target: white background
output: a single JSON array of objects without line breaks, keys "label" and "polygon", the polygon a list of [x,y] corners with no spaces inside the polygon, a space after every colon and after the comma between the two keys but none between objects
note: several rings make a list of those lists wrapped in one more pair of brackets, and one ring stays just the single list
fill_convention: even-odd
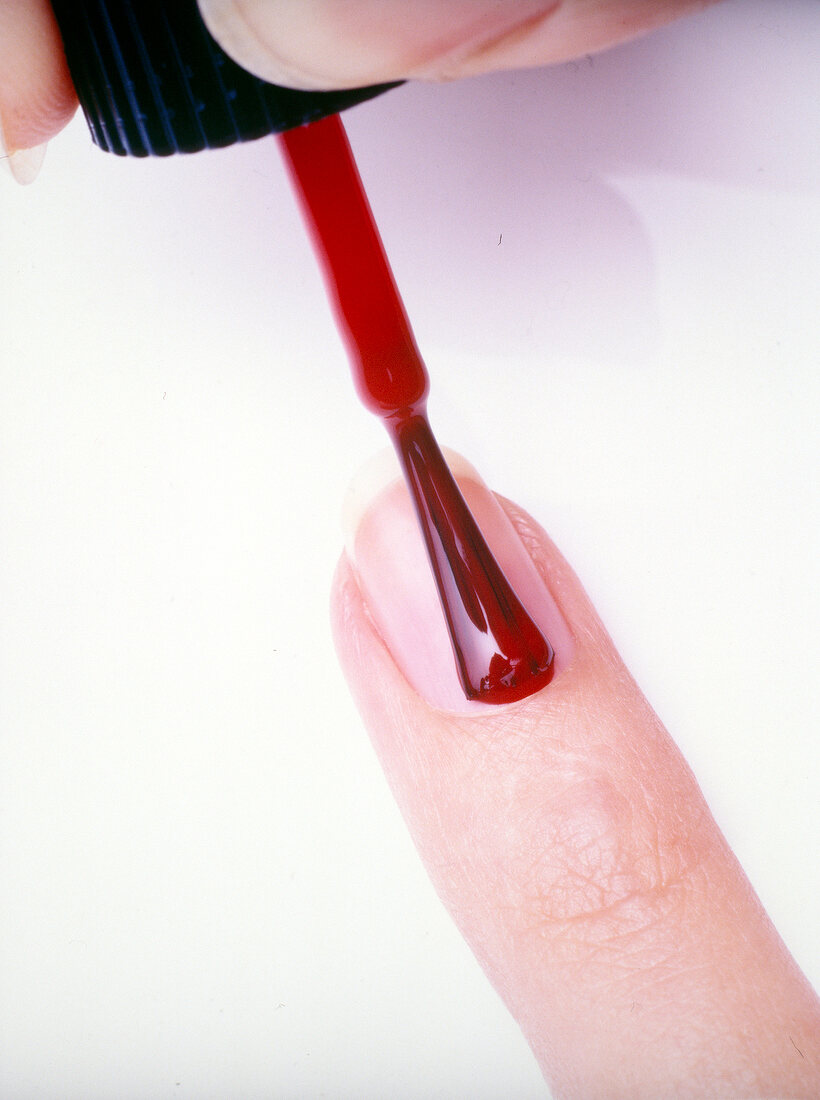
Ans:
[{"label": "white background", "polygon": [[[80,118],[53,145],[35,186],[0,190],[0,462],[0,619],[2,849],[0,915],[0,1092],[5,1100],[537,1097],[545,1092],[529,1050],[432,894],[333,661],[326,597],[340,542],[337,514],[349,476],[385,439],[358,404],[273,141],[168,162],[117,161],[92,148]],[[579,572],[630,667],[689,759],[721,824],[790,947],[814,983],[820,983],[820,750],[817,706],[820,203],[820,11],[814,0],[735,0],[639,43],[559,68],[441,87],[405,87],[348,114],[349,132],[434,383],[430,411],[439,435],[542,521]]]}]

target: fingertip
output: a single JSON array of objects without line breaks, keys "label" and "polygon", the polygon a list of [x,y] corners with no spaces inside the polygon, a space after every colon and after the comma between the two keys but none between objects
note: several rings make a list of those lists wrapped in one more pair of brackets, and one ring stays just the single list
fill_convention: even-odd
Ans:
[{"label": "fingertip", "polygon": [[[793,1035],[801,1048],[820,1017],[817,1000],[777,937],[707,807],[693,774],[625,668],[576,577],[536,522],[516,506],[493,498],[569,623],[575,648],[563,670],[540,692],[516,704],[465,711],[434,703],[414,682],[376,604],[392,600],[408,562],[383,586],[367,574],[385,568],[390,536],[378,536],[378,525],[402,523],[400,498],[394,485],[363,510],[354,542],[355,563],[343,556],[333,585],[333,620],[342,665],[391,787],[434,884],[484,969],[516,1017],[556,1092],[567,1096],[701,1094],[740,1095],[739,1083],[752,1081],[763,1095],[812,1095],[813,1069],[784,1058],[783,1034]],[[461,485],[476,512],[487,489],[468,479]],[[431,648],[430,621],[416,635],[419,650]],[[767,989],[766,1007],[761,1009],[756,991]]]},{"label": "fingertip", "polygon": [[[0,6],[0,134],[7,156],[42,146],[68,123],[77,108],[77,98],[68,69],[61,39],[51,7],[47,0],[26,0],[26,2]],[[33,158],[19,158],[22,172],[28,177]]]},{"label": "fingertip", "polygon": [[[372,623],[402,674],[428,705],[448,713],[478,716],[504,707],[480,699],[477,692],[468,692],[458,663],[469,650],[477,662],[490,662],[491,653],[506,653],[487,619],[482,633],[475,618],[476,634],[450,638],[448,626],[453,629],[453,613],[446,619],[411,498],[394,463],[386,483],[382,477],[374,478],[371,467],[356,479],[349,495],[348,524],[353,515],[355,528],[348,528],[347,547]],[[549,577],[538,571],[501,505],[464,458],[448,455],[461,494],[493,557],[493,569],[500,569],[514,599],[542,638],[548,639],[555,654],[553,683],[570,664],[574,649],[572,633],[550,590]]]}]

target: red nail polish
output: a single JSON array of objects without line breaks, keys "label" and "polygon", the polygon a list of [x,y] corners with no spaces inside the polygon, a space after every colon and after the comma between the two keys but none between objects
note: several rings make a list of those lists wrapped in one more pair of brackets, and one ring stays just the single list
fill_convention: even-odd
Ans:
[{"label": "red nail polish", "polygon": [[279,139],[318,254],[352,366],[355,385],[364,404],[384,421],[396,448],[412,496],[447,623],[459,678],[467,698],[494,704],[509,703],[534,693],[550,682],[553,672],[553,648],[521,603],[489,549],[444,460],[426,417],[428,377],[376,228],[341,121],[335,116],[281,134]]}]

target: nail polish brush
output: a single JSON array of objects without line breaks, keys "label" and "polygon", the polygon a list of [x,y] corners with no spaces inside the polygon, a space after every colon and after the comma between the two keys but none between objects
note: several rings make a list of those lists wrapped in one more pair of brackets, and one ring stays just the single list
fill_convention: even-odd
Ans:
[{"label": "nail polish brush", "polygon": [[304,92],[269,84],[243,70],[223,52],[205,27],[195,0],[52,0],[71,73],[94,142],[105,151],[124,156],[162,156],[200,151],[276,134],[321,265],[361,400],[384,422],[399,457],[423,535],[451,641],[457,674],[467,698],[496,705],[522,699],[548,684],[554,672],[552,647],[517,597],[480,532],[435,440],[426,415],[429,380],[391,271],[338,112],[388,91],[394,84],[327,92]]}]

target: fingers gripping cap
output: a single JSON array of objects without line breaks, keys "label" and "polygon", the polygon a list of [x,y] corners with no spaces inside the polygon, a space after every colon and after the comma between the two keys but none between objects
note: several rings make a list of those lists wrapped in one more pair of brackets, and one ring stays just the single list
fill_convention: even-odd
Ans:
[{"label": "fingers gripping cap", "polygon": [[396,85],[389,84],[334,92],[303,92],[266,83],[238,66],[217,44],[203,23],[196,0],[65,0],[52,0],[74,84],[95,143],[102,149],[121,155],[145,156],[197,151],[254,139],[301,125],[367,100]]}]

